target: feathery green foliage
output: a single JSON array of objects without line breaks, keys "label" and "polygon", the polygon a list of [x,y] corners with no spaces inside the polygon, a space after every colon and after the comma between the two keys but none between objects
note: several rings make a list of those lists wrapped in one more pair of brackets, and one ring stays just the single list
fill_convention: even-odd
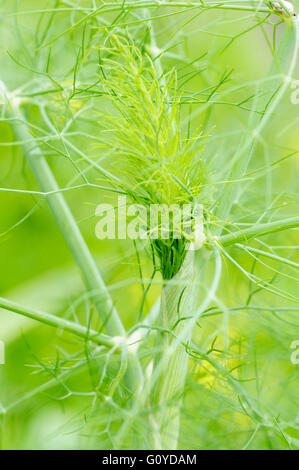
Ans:
[{"label": "feathery green foliage", "polygon": [[[111,184],[124,191],[134,203],[142,204],[149,209],[151,204],[163,204],[168,207],[176,203],[180,208],[185,204],[193,204],[200,196],[203,186],[207,182],[202,154],[205,139],[199,129],[188,136],[188,129],[182,129],[180,116],[181,112],[181,98],[177,93],[177,77],[174,69],[161,76],[148,53],[143,54],[135,45],[132,40],[125,37],[109,34],[107,40],[109,44],[99,47],[99,51],[103,56],[101,62],[101,83],[103,94],[112,101],[114,113],[100,113],[100,125],[105,127],[101,138],[102,142],[99,147],[111,163],[116,177],[111,179]],[[179,270],[185,258],[185,249],[192,235],[188,235],[188,221],[185,233],[173,219],[172,232],[152,241],[153,248],[160,261],[160,268],[164,279],[171,279]],[[152,236],[149,225],[150,216],[148,212],[147,220],[143,221],[149,236]]]},{"label": "feathery green foliage", "polygon": [[[6,344],[6,365],[0,365],[0,448],[143,449],[294,449],[298,448],[298,366],[294,361],[298,327],[298,104],[298,19],[274,5],[253,0],[227,3],[147,1],[50,0],[26,2],[0,2],[0,58],[0,180],[0,254],[4,268],[0,277],[0,340]],[[189,229],[196,225],[196,205],[203,204],[205,242],[197,252],[185,250],[192,241],[189,231],[176,239],[174,228],[169,238],[152,238],[149,244],[141,240],[96,240],[94,208],[101,202],[113,202],[118,194],[149,209],[152,204],[194,206]],[[294,2],[295,11],[299,12],[299,1]],[[148,218],[143,223],[149,232]]]}]

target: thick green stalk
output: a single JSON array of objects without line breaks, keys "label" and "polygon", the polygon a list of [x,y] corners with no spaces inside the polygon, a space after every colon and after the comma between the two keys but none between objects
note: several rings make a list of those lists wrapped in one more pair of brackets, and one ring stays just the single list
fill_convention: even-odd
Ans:
[{"label": "thick green stalk", "polygon": [[[176,337],[171,336],[167,333],[163,334],[162,354],[160,367],[161,375],[158,386],[158,402],[160,415],[157,419],[159,432],[155,437],[155,447],[159,449],[176,449],[179,435],[181,397],[185,383],[188,365],[188,356],[183,345],[191,341],[192,328],[187,328],[184,321],[178,322],[179,318],[193,316],[196,310],[197,298],[194,291],[194,252],[189,252],[180,271],[173,279],[163,287],[161,302],[161,328],[171,330]],[[265,224],[257,224],[246,229],[216,238],[222,246],[228,246],[241,241],[247,240],[271,233],[299,227],[299,217],[293,217]]]},{"label": "thick green stalk", "polygon": [[[13,98],[7,102],[7,116],[10,120],[13,131],[17,140],[21,142],[21,146],[24,154],[42,190],[46,193],[52,193],[47,198],[48,203],[73,256],[83,275],[88,290],[93,293],[93,300],[105,326],[107,333],[112,336],[125,336],[126,332],[108,291],[94,260],[74,218],[63,196],[59,191],[59,187],[46,159],[43,155],[41,150],[30,133],[24,121],[24,118],[18,107],[13,105]],[[137,358],[133,353],[130,353],[128,364],[127,382],[134,391],[142,382],[142,371]]]},{"label": "thick green stalk", "polygon": [[1,308],[37,321],[58,329],[66,331],[87,341],[91,341],[96,344],[105,346],[110,348],[116,345],[116,342],[113,338],[106,335],[87,328],[79,324],[74,323],[68,320],[47,313],[24,307],[16,303],[0,297],[0,308]]},{"label": "thick green stalk", "polygon": [[161,361],[161,374],[158,385],[157,392],[158,396],[159,416],[157,419],[159,425],[160,435],[156,441],[156,447],[164,449],[176,449],[179,435],[181,398],[184,389],[188,365],[188,356],[182,343],[186,343],[191,340],[192,328],[186,328],[185,321],[179,321],[179,319],[191,315],[195,312],[195,296],[193,280],[194,280],[194,252],[190,251],[187,255],[182,267],[175,277],[168,283],[163,288],[161,300],[161,325],[164,329],[171,330],[175,336],[164,333],[163,338]]},{"label": "thick green stalk", "polygon": [[299,228],[299,217],[291,217],[293,218],[288,218],[277,221],[264,224],[257,224],[245,229],[238,231],[225,235],[214,238],[223,246],[228,246],[243,241],[247,241],[251,239],[260,237],[260,236],[293,228]]},{"label": "thick green stalk", "polygon": [[73,256],[83,275],[89,291],[94,292],[93,298],[99,312],[105,325],[107,332],[112,335],[121,335],[125,334],[125,330],[118,315],[102,278],[92,256],[64,197],[59,191],[59,187],[46,159],[43,155],[41,150],[29,132],[22,115],[18,109],[9,104],[8,113],[13,131],[17,140],[21,142],[21,146],[24,154],[43,192],[52,194],[47,196],[48,203]]}]

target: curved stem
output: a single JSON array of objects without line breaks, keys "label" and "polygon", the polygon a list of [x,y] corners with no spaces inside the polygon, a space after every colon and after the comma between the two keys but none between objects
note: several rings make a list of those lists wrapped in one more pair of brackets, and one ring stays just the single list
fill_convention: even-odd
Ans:
[{"label": "curved stem", "polygon": [[79,337],[83,338],[87,341],[91,341],[96,344],[108,347],[115,346],[116,342],[114,339],[104,334],[102,334],[78,324],[72,322],[68,320],[43,312],[24,307],[14,302],[0,297],[0,308],[1,308],[37,321],[58,329],[64,330]]},{"label": "curved stem", "polygon": [[[272,60],[265,80],[261,82],[259,89],[256,94],[251,115],[248,124],[248,128],[245,135],[241,139],[237,149],[231,161],[231,167],[229,177],[232,180],[241,178],[245,175],[255,150],[258,141],[258,137],[268,122],[274,111],[282,99],[289,86],[288,81],[285,77],[291,78],[296,63],[298,48],[298,27],[295,23],[295,19],[285,21],[284,28]],[[240,198],[242,189],[239,185],[232,184],[223,186],[223,193],[219,198],[219,205],[217,209],[217,213],[224,221],[230,213],[233,206]],[[289,58],[295,45],[291,62],[289,66]],[[262,110],[262,118],[256,111]],[[222,196],[225,192],[225,197]]]},{"label": "curved stem", "polygon": [[9,102],[7,115],[11,118],[11,125],[16,139],[22,142],[21,146],[25,157],[29,164],[42,190],[46,193],[50,193],[47,197],[47,201],[74,258],[84,277],[86,283],[89,290],[97,293],[93,295],[93,299],[105,325],[107,332],[112,335],[121,335],[125,334],[125,330],[117,313],[100,273],[74,218],[62,194],[54,176],[42,152],[29,132],[23,117],[20,111]]},{"label": "curved stem", "polygon": [[160,360],[158,366],[161,370],[161,374],[157,384],[157,402],[159,410],[159,416],[156,418],[159,435],[156,436],[155,443],[155,448],[160,449],[176,449],[178,442],[180,423],[180,417],[181,399],[185,384],[188,366],[188,356],[185,349],[184,344],[190,341],[192,334],[192,329],[186,328],[184,321],[179,321],[195,310],[195,301],[196,297],[193,289],[194,271],[194,251],[189,251],[180,270],[173,279],[163,287],[161,302],[161,325],[164,330],[170,330],[174,333],[173,337],[166,333],[162,334],[162,351]]},{"label": "curved stem", "polygon": [[[16,139],[22,142],[21,146],[24,154],[43,192],[50,193],[47,197],[47,201],[66,242],[75,260],[83,275],[88,291],[94,292],[93,297],[94,302],[108,334],[112,336],[126,336],[126,331],[121,320],[95,262],[70,209],[64,198],[48,163],[41,150],[30,133],[25,122],[22,114],[18,107],[14,105],[13,98],[9,100],[9,96],[7,93],[7,102],[6,113],[7,117],[11,119],[11,125]],[[141,386],[143,379],[143,374],[137,356],[131,352],[128,363],[127,381],[132,391]]]},{"label": "curved stem", "polygon": [[240,242],[245,241],[265,235],[270,233],[277,232],[293,228],[299,228],[299,216],[298,216],[264,224],[260,224],[254,225],[248,228],[225,235],[214,238],[223,246],[228,246]]}]

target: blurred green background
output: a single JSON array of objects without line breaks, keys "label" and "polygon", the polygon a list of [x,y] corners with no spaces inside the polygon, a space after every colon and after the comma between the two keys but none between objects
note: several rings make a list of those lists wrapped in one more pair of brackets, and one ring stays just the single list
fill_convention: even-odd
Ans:
[{"label": "blurred green background", "polygon": [[[97,114],[108,106],[96,86],[99,75],[99,49],[104,42],[107,26],[114,25],[131,35],[140,47],[147,47],[149,22],[143,22],[143,9],[100,12],[81,24],[75,24],[101,2],[93,1],[15,1],[1,0],[0,5],[0,78],[10,91],[25,99],[24,109],[33,134],[40,142],[61,188],[83,183],[77,169],[85,170],[89,183],[102,184],[98,174],[83,157],[98,158],[97,139],[102,129]],[[299,339],[298,318],[294,302],[255,288],[235,265],[225,260],[218,297],[224,307],[244,306],[252,292],[252,303],[278,309],[273,311],[244,309],[201,319],[195,338],[202,348],[208,350],[214,340],[217,349],[226,351],[224,363],[254,402],[261,418],[254,420],[242,410],[242,399],[226,380],[202,362],[191,361],[184,399],[180,444],[182,448],[229,449],[278,449],[299,448],[298,366],[291,363],[291,342]],[[196,8],[186,11],[181,6],[175,15],[165,16],[174,10],[149,8],[150,15],[161,17],[152,21],[159,49],[167,51],[161,58],[165,71],[174,66],[178,71],[178,82],[186,103],[182,110],[182,119],[192,112],[192,126],[200,125],[208,135],[204,156],[217,182],[226,180],[225,165],[236,151],[242,133],[246,132],[249,113],[258,83],[265,76],[272,57],[271,46],[273,26],[279,19],[273,16],[263,23],[264,14],[257,15],[251,12],[212,10],[200,14]],[[8,411],[0,416],[2,449],[43,449],[110,448],[113,429],[113,409],[103,402],[91,414],[93,396],[88,394],[96,387],[104,368],[104,358],[89,361],[82,345],[72,337],[7,311],[0,310],[0,339],[6,343],[6,365],[0,365],[0,404]],[[0,296],[86,324],[92,306],[86,298],[84,284],[45,200],[36,195],[14,192],[0,191]],[[288,155],[293,154],[271,169],[243,181],[240,204],[230,216],[229,223],[238,224],[298,215],[298,105],[291,104],[291,87],[273,115],[255,151],[249,170],[259,169]],[[126,327],[134,326],[141,299],[138,263],[134,245],[129,241],[98,241],[95,236],[95,207],[101,202],[114,200],[110,194],[95,188],[84,187],[66,192],[66,198],[103,275]],[[2,117],[0,124],[0,187],[22,190],[40,190],[7,121]],[[229,253],[241,266],[267,280],[275,276],[274,285],[294,296],[298,293],[295,271],[274,261],[262,259],[266,266],[237,248],[230,248]],[[294,230],[266,236],[263,240],[279,255],[298,262],[297,246],[298,232]],[[152,270],[150,255],[140,246],[143,276],[149,278]],[[150,290],[146,304],[147,312],[159,296],[160,288],[158,281]],[[60,381],[57,376],[81,361],[83,368]],[[212,185],[209,196],[211,201],[216,200],[220,185]],[[50,380],[58,381],[54,387],[45,390],[41,387]],[[62,87],[62,91],[48,92],[58,84]],[[71,125],[62,137],[61,132],[71,119]],[[279,25],[276,34],[277,41],[284,26]],[[105,380],[114,375],[112,365]],[[289,307],[295,310],[281,311],[280,307]],[[298,66],[293,79],[299,78]],[[254,246],[264,249],[258,242]]]}]

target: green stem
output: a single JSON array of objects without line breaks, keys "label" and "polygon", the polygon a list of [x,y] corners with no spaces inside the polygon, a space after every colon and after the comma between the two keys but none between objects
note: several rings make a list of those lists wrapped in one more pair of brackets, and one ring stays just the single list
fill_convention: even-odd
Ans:
[{"label": "green stem", "polygon": [[225,235],[221,236],[215,238],[220,245],[224,246],[228,246],[236,243],[241,242],[247,241],[253,238],[257,238],[270,233],[277,232],[293,228],[299,228],[299,217],[291,217],[293,218],[288,218],[278,221],[268,223],[264,224],[260,224],[254,225],[248,228]]},{"label": "green stem", "polygon": [[50,314],[24,307],[16,303],[0,297],[0,308],[1,308],[26,317],[55,328],[63,330],[82,338],[87,341],[91,341],[96,344],[108,347],[112,347],[116,345],[116,341],[112,338],[104,334],[102,334],[78,324],[72,322],[67,320]]},{"label": "green stem", "polygon": [[[108,291],[94,260],[74,218],[63,196],[47,161],[43,155],[41,150],[30,133],[24,120],[24,118],[18,107],[10,100],[7,105],[7,116],[11,121],[11,125],[16,138],[20,141],[23,152],[43,192],[52,194],[47,196],[48,203],[73,256],[83,275],[88,291],[93,292],[93,300],[105,326],[107,333],[112,336],[125,336],[126,332]],[[142,383],[143,377],[142,371],[137,357],[131,352],[128,363],[127,382],[133,390]]]},{"label": "green stem", "polygon": [[[189,252],[181,269],[174,279],[164,286],[161,299],[161,327],[167,330],[172,330],[176,337],[172,337],[168,334],[163,334],[161,365],[161,373],[158,385],[158,404],[160,415],[157,420],[160,434],[155,436],[155,448],[160,449],[176,449],[178,441],[180,422],[181,397],[185,383],[188,364],[188,356],[183,345],[191,342],[192,328],[184,327],[184,321],[178,322],[179,318],[193,315],[196,305],[196,298],[193,286],[194,268],[194,252]],[[228,246],[238,242],[261,236],[266,234],[299,227],[299,216],[265,224],[258,224],[244,230],[216,238],[217,242],[224,246]]]},{"label": "green stem", "polygon": [[[285,22],[285,23],[277,49],[274,53],[268,73],[265,80],[261,83],[260,88],[256,94],[256,98],[246,134],[240,142],[239,147],[233,156],[231,170],[229,176],[229,180],[235,180],[244,176],[246,172],[258,141],[258,137],[268,122],[269,119],[280,102],[289,86],[288,82],[285,78],[286,74],[290,79],[294,69],[297,50],[297,44],[294,53],[295,60],[293,59],[287,73],[285,71],[296,39],[297,31],[297,26],[293,23],[296,21],[291,19]],[[219,197],[220,203],[216,213],[224,220],[227,218],[234,204],[239,200],[241,191],[239,186],[234,184],[228,185],[226,184],[223,189],[225,193],[226,197]],[[262,117],[255,111],[262,111]]]},{"label": "green stem", "polygon": [[190,341],[192,333],[192,328],[186,328],[185,321],[177,321],[181,318],[185,317],[194,311],[195,296],[193,291],[194,265],[194,252],[190,251],[187,255],[182,267],[175,277],[163,287],[161,302],[161,325],[164,329],[172,330],[175,336],[164,333],[163,338],[161,364],[161,375],[159,380],[157,390],[159,411],[160,415],[157,420],[159,425],[160,435],[156,441],[155,448],[170,449],[176,449],[178,442],[180,423],[180,418],[181,398],[185,384],[188,366],[188,356],[183,345]]},{"label": "green stem", "polygon": [[89,291],[95,292],[93,299],[105,325],[107,332],[112,335],[121,335],[125,334],[124,328],[119,318],[110,296],[93,258],[73,216],[63,196],[59,191],[59,187],[49,166],[42,152],[29,132],[23,117],[18,109],[10,104],[8,112],[8,116],[11,120],[11,125],[16,139],[22,142],[21,146],[24,154],[43,192],[51,194],[47,196],[48,203],[73,256],[83,275]]}]

